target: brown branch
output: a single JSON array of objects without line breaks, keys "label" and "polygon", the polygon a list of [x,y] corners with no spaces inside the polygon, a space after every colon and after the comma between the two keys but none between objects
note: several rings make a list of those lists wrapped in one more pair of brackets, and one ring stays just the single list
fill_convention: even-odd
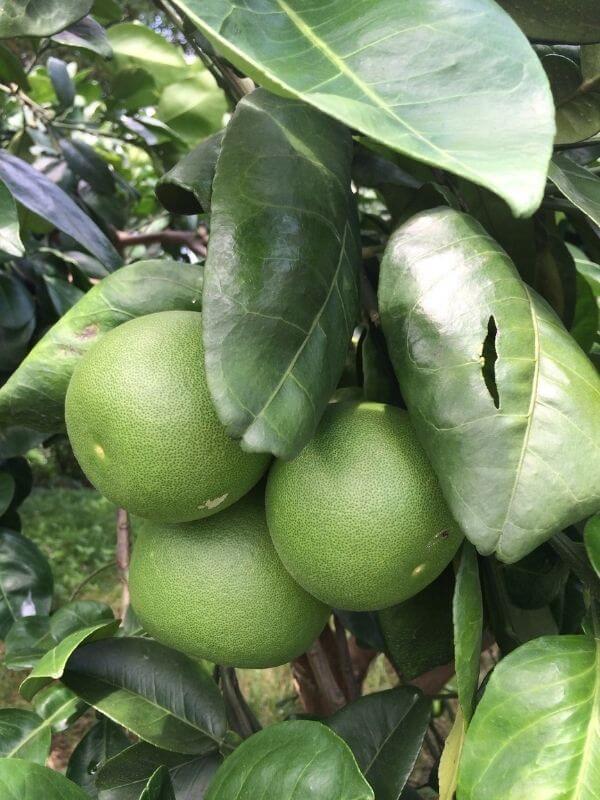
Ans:
[{"label": "brown branch", "polygon": [[334,676],[331,665],[320,639],[317,639],[313,645],[306,651],[306,656],[314,676],[316,684],[322,697],[322,704],[327,716],[342,708],[346,703],[346,699],[339,685]]},{"label": "brown branch", "polygon": [[365,270],[361,266],[360,271],[360,292],[362,305],[371,323],[377,327],[381,325],[377,296],[369,279],[366,274]]},{"label": "brown branch", "polygon": [[189,231],[166,229],[161,231],[145,233],[131,233],[123,231],[114,231],[115,243],[118,250],[122,252],[127,247],[139,245],[162,244],[185,246],[192,250],[200,256],[205,257],[207,252],[205,238],[197,231]]},{"label": "brown branch", "polygon": [[334,616],[335,638],[337,650],[338,660],[340,667],[341,676],[343,680],[345,693],[349,701],[357,699],[360,695],[360,685],[357,681],[354,671],[353,665],[348,645],[345,628],[337,616]]},{"label": "brown branch", "polygon": [[128,581],[128,574],[130,558],[130,534],[129,519],[127,511],[122,508],[118,508],[116,520],[116,561],[122,585],[121,610],[122,619],[129,605],[130,599]]}]

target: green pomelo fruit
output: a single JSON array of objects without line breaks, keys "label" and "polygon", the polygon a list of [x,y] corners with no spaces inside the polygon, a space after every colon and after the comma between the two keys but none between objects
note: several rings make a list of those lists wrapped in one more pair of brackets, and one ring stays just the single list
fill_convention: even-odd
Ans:
[{"label": "green pomelo fruit", "polygon": [[171,522],[187,521],[211,515],[234,503],[254,486],[267,468],[270,455],[244,453],[237,442],[228,437],[215,412],[206,382],[200,312],[168,311],[148,315],[130,321],[107,333],[89,352],[75,370],[66,395],[66,422],[68,434],[76,457],[87,477],[101,493],[115,503],[142,517]]},{"label": "green pomelo fruit", "polygon": [[302,589],[285,570],[274,549],[266,525],[263,493],[257,489],[230,508],[208,519],[180,525],[146,524],[135,543],[129,577],[132,606],[146,630],[158,640],[191,656],[230,666],[257,668],[280,665],[302,654],[321,632],[330,613],[329,609]]},{"label": "green pomelo fruit", "polygon": [[332,606],[349,610],[376,610],[396,604],[416,594],[437,577],[452,559],[463,537],[451,515],[429,462],[417,439],[407,413],[395,407],[374,403],[339,403],[328,408],[314,438],[292,462],[275,461],[269,475],[266,499],[267,522],[275,547],[286,568],[307,591]]}]

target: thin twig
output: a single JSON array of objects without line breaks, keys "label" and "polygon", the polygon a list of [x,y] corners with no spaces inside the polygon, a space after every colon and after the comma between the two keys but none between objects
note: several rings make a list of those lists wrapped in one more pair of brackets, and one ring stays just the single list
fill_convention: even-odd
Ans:
[{"label": "thin twig", "polygon": [[235,732],[243,738],[247,738],[261,729],[261,725],[247,703],[241,691],[234,667],[218,666],[218,673],[224,698],[226,702],[230,724]]},{"label": "thin twig", "polygon": [[95,570],[83,579],[76,587],[70,595],[69,602],[72,602],[83,588],[86,587],[84,586],[96,577],[96,576],[109,568],[117,566],[114,560],[103,565]]},{"label": "thin twig", "polygon": [[199,255],[205,257],[207,252],[206,245],[202,236],[196,231],[190,231],[166,229],[161,231],[144,233],[130,233],[122,231],[115,231],[116,245],[121,252],[124,248],[131,246],[154,244],[154,243],[184,246],[188,247]]},{"label": "thin twig", "polygon": [[381,324],[377,298],[375,291],[369,280],[363,267],[361,265],[360,270],[360,294],[363,307],[371,323],[377,327]]},{"label": "thin twig", "polygon": [[122,508],[118,508],[116,518],[116,561],[122,583],[121,612],[121,617],[125,618],[125,613],[129,605],[130,599],[128,581],[128,574],[130,558],[130,536],[129,519],[127,511]]}]

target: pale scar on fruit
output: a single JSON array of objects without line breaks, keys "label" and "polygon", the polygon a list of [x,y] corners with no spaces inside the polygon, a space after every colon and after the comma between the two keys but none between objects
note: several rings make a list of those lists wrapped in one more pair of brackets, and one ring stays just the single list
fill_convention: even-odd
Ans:
[{"label": "pale scar on fruit", "polygon": [[205,501],[205,502],[197,507],[200,509],[205,508],[212,509],[224,502],[228,495],[228,493],[226,493],[219,497]]},{"label": "pale scar on fruit", "polygon": [[96,454],[100,459],[104,459],[105,455],[105,452],[103,448],[98,444],[94,446],[94,451]]}]

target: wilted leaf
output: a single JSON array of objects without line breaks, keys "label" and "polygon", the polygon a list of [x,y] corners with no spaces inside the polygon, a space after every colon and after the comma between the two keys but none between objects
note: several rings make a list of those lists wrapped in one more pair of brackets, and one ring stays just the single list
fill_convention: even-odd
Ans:
[{"label": "wilted leaf", "polygon": [[461,528],[483,555],[495,552],[501,560],[513,563],[557,532],[597,510],[600,481],[600,380],[591,363],[572,340],[548,306],[520,280],[512,262],[471,217],[449,209],[438,209],[418,215],[392,235],[383,260],[379,291],[381,317],[393,364],[416,429],[430,458],[448,502]]},{"label": "wilted leaf", "polygon": [[51,742],[51,730],[35,712],[26,709],[14,708],[0,708],[0,758],[18,758],[44,765],[49,754]]},{"label": "wilted leaf", "polygon": [[4,800],[45,800],[89,800],[88,796],[78,787],[59,773],[43,766],[19,759],[0,759],[0,797]]},{"label": "wilted leaf", "polygon": [[66,193],[44,175],[22,160],[4,151],[0,151],[0,178],[6,185],[16,200],[69,235],[97,258],[108,268],[115,268],[121,265],[121,259],[111,243],[96,225]]},{"label": "wilted leaf", "polygon": [[354,206],[350,190],[351,137],[341,126],[305,105],[257,90],[240,102],[225,134],[213,186],[210,242],[203,299],[203,324],[208,384],[217,410],[230,435],[242,439],[243,448],[289,458],[295,455],[310,438],[341,375],[357,312],[357,263],[359,258]]},{"label": "wilted leaf", "polygon": [[181,753],[202,754],[215,749],[220,745],[226,729],[225,708],[217,687],[202,666],[185,655],[148,639],[123,637],[93,642],[77,649],[71,656],[62,681],[87,702],[109,718],[128,728],[141,738],[159,747]]},{"label": "wilted leaf", "polygon": [[206,139],[180,160],[175,166],[159,179],[156,188],[156,194],[159,201],[170,213],[186,214],[195,214],[209,211],[212,191],[212,187],[217,161],[220,152],[224,131],[219,131]]},{"label": "wilted leaf", "polygon": [[529,38],[577,44],[600,42],[600,8],[595,0],[536,0],[498,0],[499,4],[515,19]]},{"label": "wilted leaf", "polygon": [[104,30],[101,25],[96,22],[93,17],[87,16],[71,25],[67,28],[53,35],[52,39],[56,42],[64,46],[88,50],[96,53],[106,58],[111,58],[113,53],[112,48]]},{"label": "wilted leaf", "polygon": [[[527,643],[503,659],[494,670],[468,729],[459,771],[458,800],[504,800],[511,797],[539,796],[547,800],[592,800],[600,783],[600,731],[598,711],[600,707],[600,641],[580,636],[556,636],[541,638]],[[499,730],[503,733],[500,747],[498,737]]]},{"label": "wilted leaf", "polygon": [[92,6],[92,0],[43,0],[32,5],[31,0],[3,0],[0,15],[0,38],[5,38],[26,36],[31,37],[42,37],[49,36],[59,31],[88,14]]},{"label": "wilted leaf", "polygon": [[397,800],[411,772],[421,748],[422,741],[430,719],[431,707],[430,701],[423,697],[418,689],[403,686],[364,696],[346,706],[329,718],[327,723],[350,747],[362,772],[374,791],[377,800]]},{"label": "wilted leaf", "polygon": [[94,287],[61,319],[51,328],[34,348],[19,368],[0,389],[0,425],[22,423],[45,432],[53,432],[64,428],[64,400],[69,381],[77,363],[95,342],[106,332],[134,317],[165,310],[200,310],[203,272],[199,267],[164,260],[160,261],[142,261],[128,266],[109,276]]},{"label": "wilted leaf", "polygon": [[265,88],[302,99],[370,137],[419,160],[451,171],[490,188],[508,201],[516,215],[531,214],[541,201],[554,131],[554,109],[543,70],[522,33],[492,0],[456,0],[452,2],[400,3],[395,0],[360,0],[349,5],[347,0],[308,5],[298,0],[267,0],[260,6],[235,4],[232,0],[175,0],[219,51]]},{"label": "wilted leaf", "polygon": [[277,800],[348,800],[374,800],[373,792],[362,775],[348,746],[326,726],[314,721],[288,721],[271,726],[253,735],[242,743],[226,760],[217,772],[205,800],[253,800],[272,791],[274,775],[277,781]]},{"label": "wilted leaf", "polygon": [[53,579],[50,568],[44,556],[35,544],[25,537],[16,532],[0,528],[0,638],[4,638],[14,621],[22,617],[36,614],[45,615],[49,613],[52,601]]}]

